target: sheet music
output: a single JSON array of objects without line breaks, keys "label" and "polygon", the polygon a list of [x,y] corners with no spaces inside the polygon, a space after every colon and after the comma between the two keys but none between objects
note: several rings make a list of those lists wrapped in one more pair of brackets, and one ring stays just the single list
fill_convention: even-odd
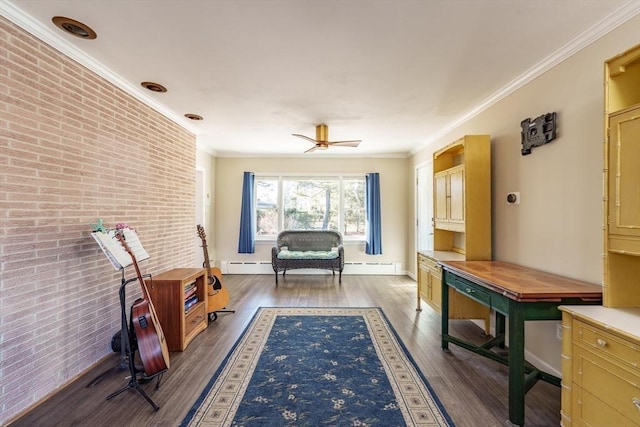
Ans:
[{"label": "sheet music", "polygon": [[[116,230],[111,230],[103,231],[96,231],[91,234],[96,241],[116,270],[120,270],[133,264],[132,258],[122,245],[116,236]],[[122,231],[126,242],[136,258],[137,262],[150,258],[149,255],[143,247],[136,232],[129,228],[124,228]]]},{"label": "sheet music", "polygon": [[123,233],[125,240],[127,244],[133,253],[137,261],[142,261],[151,257],[149,255],[143,247],[136,232],[129,228],[124,228]]}]

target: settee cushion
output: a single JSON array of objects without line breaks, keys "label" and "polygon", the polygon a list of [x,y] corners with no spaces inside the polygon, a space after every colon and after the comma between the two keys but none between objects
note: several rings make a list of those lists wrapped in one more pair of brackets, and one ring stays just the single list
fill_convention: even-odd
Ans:
[{"label": "settee cushion", "polygon": [[277,255],[277,259],[333,259],[338,258],[339,254],[336,247],[336,250],[324,251],[292,251],[285,249],[280,250]]}]

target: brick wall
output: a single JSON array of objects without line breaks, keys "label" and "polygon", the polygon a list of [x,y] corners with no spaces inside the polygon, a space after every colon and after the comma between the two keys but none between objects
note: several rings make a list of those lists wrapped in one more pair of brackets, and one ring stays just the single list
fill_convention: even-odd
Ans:
[{"label": "brick wall", "polygon": [[[139,264],[143,274],[157,274],[170,268],[194,266],[195,210],[195,137],[181,127],[4,19],[0,18],[0,236],[0,365],[1,392],[0,424],[4,424],[73,379],[110,353],[110,339],[120,326],[118,295],[120,275],[107,261],[90,235],[90,225],[99,217],[111,228],[118,222],[126,222],[138,230],[141,241],[152,258]],[[140,295],[140,287],[135,283],[128,287],[129,302]],[[129,267],[126,277],[135,277],[135,270]]]}]

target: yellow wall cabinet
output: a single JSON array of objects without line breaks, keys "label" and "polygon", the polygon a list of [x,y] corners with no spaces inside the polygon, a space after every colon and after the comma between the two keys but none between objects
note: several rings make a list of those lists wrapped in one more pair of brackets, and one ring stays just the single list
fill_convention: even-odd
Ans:
[{"label": "yellow wall cabinet", "polygon": [[433,154],[434,188],[434,251],[451,251],[463,254],[465,260],[491,260],[491,160],[490,137],[486,135],[467,135]]},{"label": "yellow wall cabinet", "polygon": [[[467,135],[434,153],[433,157],[434,215],[434,251],[422,251],[417,254],[418,282],[417,309],[421,310],[421,300],[425,301],[435,310],[440,312],[441,298],[441,273],[438,261],[491,260],[491,160],[490,139],[489,135]],[[453,290],[450,290],[450,318],[465,319],[484,319],[485,331],[489,332],[490,309]]]},{"label": "yellow wall cabinet", "polygon": [[[608,226],[608,248],[609,252],[625,255],[640,256],[640,115],[640,104],[609,116],[609,173],[608,204],[609,219]],[[637,84],[640,86],[640,75]]]},{"label": "yellow wall cabinet", "polygon": [[604,181],[604,305],[608,307],[640,307],[640,134],[640,44],[633,48],[605,62],[605,102]]},{"label": "yellow wall cabinet", "polygon": [[563,312],[562,367],[562,396],[561,425],[565,427],[592,426],[629,426],[640,427],[640,45],[631,49],[605,62],[605,121],[603,184],[604,194],[603,201],[604,247],[603,306],[568,306],[560,308]]}]

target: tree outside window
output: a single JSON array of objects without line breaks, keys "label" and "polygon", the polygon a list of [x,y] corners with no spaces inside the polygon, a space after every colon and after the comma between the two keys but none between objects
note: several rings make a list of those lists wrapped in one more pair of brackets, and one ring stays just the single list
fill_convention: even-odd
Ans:
[{"label": "tree outside window", "polygon": [[269,236],[278,234],[278,226],[279,222],[278,217],[278,179],[256,179],[255,183],[256,199],[256,236]]},{"label": "tree outside window", "polygon": [[339,231],[347,238],[364,238],[365,230],[365,178],[345,178],[337,176],[318,178],[264,178],[256,177],[256,236],[274,237],[282,230],[332,230]]},{"label": "tree outside window", "polygon": [[344,197],[345,201],[344,218],[344,225],[343,236],[365,236],[365,230],[366,213],[365,204],[365,182],[362,178],[357,180],[350,180],[344,181]]}]

